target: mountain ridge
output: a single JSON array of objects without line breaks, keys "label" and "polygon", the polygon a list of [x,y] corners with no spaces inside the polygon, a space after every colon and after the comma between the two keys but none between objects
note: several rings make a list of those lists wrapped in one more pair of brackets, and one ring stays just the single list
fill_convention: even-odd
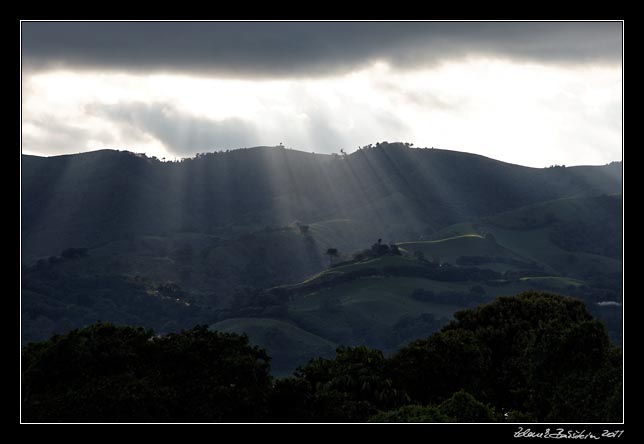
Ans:
[{"label": "mountain ridge", "polygon": [[206,154],[180,162],[163,162],[124,151],[106,150],[47,158],[24,155],[22,165],[23,263],[33,263],[37,258],[56,254],[66,247],[84,247],[134,234],[157,234],[171,232],[212,232],[223,226],[248,227],[247,233],[266,226],[281,226],[297,221],[311,223],[320,220],[342,218],[367,221],[374,226],[373,235],[379,232],[396,240],[413,239],[451,224],[541,201],[578,195],[612,194],[621,191],[621,170],[618,165],[536,169],[509,164],[479,155],[448,150],[409,148],[399,144],[389,144],[360,150],[346,156],[314,154],[277,147],[261,147]]},{"label": "mountain ridge", "polygon": [[[225,150],[217,150],[212,152],[198,153],[193,157],[177,157],[174,161],[169,159],[163,163],[176,163],[182,160],[193,159],[198,159],[201,155],[216,154],[224,153],[229,154],[241,151],[284,149],[285,150],[308,155],[313,154],[316,156],[331,157],[340,155],[336,153],[321,153],[313,152],[277,145],[273,146],[269,145],[259,145],[250,147],[236,148]],[[484,155],[465,151],[433,147],[420,147],[410,146],[402,142],[393,142],[391,143],[383,143],[384,147],[403,147],[416,150],[433,150],[437,152],[442,152],[455,153],[488,159],[505,164],[510,165],[533,169],[542,169],[554,167],[559,167],[559,165],[553,165],[545,167],[536,167],[524,165],[517,163],[508,162]],[[144,158],[153,159],[157,156],[148,156],[144,153],[140,153],[124,149],[108,148],[48,156],[42,156],[35,154],[20,154],[24,158],[32,158],[47,159],[64,158],[74,156],[88,156],[109,153],[126,153]],[[605,164],[585,164],[562,166],[567,168],[586,167],[601,167],[613,164],[621,164],[622,160],[614,160]],[[363,149],[366,149],[373,146],[359,147],[358,149],[346,154],[346,156],[350,156],[354,155]]]}]

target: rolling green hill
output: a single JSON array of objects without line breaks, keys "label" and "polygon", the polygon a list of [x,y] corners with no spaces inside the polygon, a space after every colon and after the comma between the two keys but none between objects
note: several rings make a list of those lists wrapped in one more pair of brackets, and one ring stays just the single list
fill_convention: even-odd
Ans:
[{"label": "rolling green hill", "polygon": [[210,329],[217,331],[241,333],[247,334],[253,343],[263,348],[273,350],[271,365],[274,375],[283,376],[291,373],[293,362],[305,363],[316,357],[329,357],[334,356],[337,344],[303,330],[292,324],[281,320],[260,318],[233,318],[210,325]]},{"label": "rolling green hill", "polygon": [[[606,299],[620,299],[619,294],[611,290],[598,288],[590,281],[548,274],[542,270],[531,268],[534,264],[518,260],[521,256],[509,249],[477,235],[465,235],[442,240],[400,244],[401,247],[428,248],[429,254],[434,252],[433,247],[440,248],[445,258],[458,258],[468,255],[494,254],[500,265],[506,260],[516,262],[502,271],[490,269],[487,263],[479,267],[452,265],[444,262],[440,266],[408,253],[365,258],[338,264],[299,283],[272,288],[267,292],[274,296],[273,302],[279,306],[279,319],[296,325],[301,330],[338,345],[364,345],[392,352],[408,341],[428,336],[450,320],[455,311],[490,301],[500,296],[511,296],[524,291],[538,289],[576,296],[585,301],[593,313],[604,320],[613,339],[619,341],[621,337],[621,321],[617,305],[600,303]],[[245,318],[242,327],[234,323],[238,332],[246,328],[252,341],[279,355],[280,359],[274,370],[279,374],[289,373],[298,365],[305,364],[299,358],[303,355],[296,348],[291,352],[286,331],[276,340],[267,338],[263,325],[267,322],[265,318]]]},{"label": "rolling green hill", "polygon": [[[311,356],[323,355],[337,345],[365,345],[391,352],[404,342],[429,335],[450,319],[456,310],[529,289],[548,290],[579,297],[608,325],[612,339],[621,341],[622,240],[621,162],[599,167],[525,168],[474,155],[444,150],[412,149],[401,144],[383,144],[345,156],[318,155],[275,147],[263,147],[202,155],[182,162],[162,162],[127,152],[105,151],[49,158],[22,156],[22,340],[37,340],[100,320],[148,326],[162,333],[204,324],[232,331],[245,331],[275,357],[273,372],[284,375]],[[397,244],[401,255],[372,255],[367,248],[377,239]],[[326,256],[327,249],[339,249],[337,257]]]},{"label": "rolling green hill", "polygon": [[622,230],[621,195],[603,195],[592,197],[558,199],[522,207],[514,210],[483,218],[479,222],[459,224],[445,228],[432,235],[433,239],[456,238],[468,239],[491,234],[496,244],[501,248],[511,251],[520,258],[535,262],[549,272],[575,278],[587,278],[599,275],[621,274],[622,239],[623,235]]},{"label": "rolling green hill", "polygon": [[408,242],[398,243],[399,247],[410,253],[421,252],[427,258],[431,258],[441,262],[455,263],[459,257],[466,256],[479,256],[500,257],[522,261],[523,257],[500,245],[492,239],[487,239],[479,233],[469,233],[437,240],[429,241]]},{"label": "rolling green hill", "polygon": [[[621,336],[621,280],[614,278],[623,268],[618,258],[561,248],[556,235],[562,224],[586,224],[592,228],[622,231],[607,221],[621,205],[621,196],[601,196],[594,198],[572,198],[546,202],[525,207],[477,222],[460,224],[447,227],[435,236],[448,236],[441,239],[398,243],[402,256],[386,255],[341,263],[298,283],[271,289],[287,301],[283,316],[303,329],[337,344],[348,345],[362,344],[392,352],[404,341],[426,336],[449,320],[456,310],[501,296],[509,296],[528,290],[540,289],[578,297],[585,301],[592,313],[604,320],[612,338],[619,343]],[[471,269],[487,269],[499,274],[485,279],[480,276],[467,277]],[[466,279],[450,274],[455,269],[465,273]],[[291,365],[285,372],[296,366],[296,357],[292,356]],[[258,343],[267,344],[262,335],[257,334]],[[281,355],[281,362],[288,362],[288,357]],[[438,268],[436,263],[447,264]],[[278,345],[276,349],[287,349]]]}]

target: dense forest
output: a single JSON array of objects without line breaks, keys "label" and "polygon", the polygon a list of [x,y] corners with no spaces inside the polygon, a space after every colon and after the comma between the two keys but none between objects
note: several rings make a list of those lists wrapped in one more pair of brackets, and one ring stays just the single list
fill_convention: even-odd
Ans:
[{"label": "dense forest", "polygon": [[579,300],[546,293],[528,292],[455,313],[455,319],[429,337],[413,341],[386,358],[381,351],[363,346],[338,348],[333,358],[316,358],[299,367],[291,376],[276,379],[269,374],[270,358],[261,348],[250,345],[246,336],[209,330],[205,325],[159,337],[151,330],[100,323],[29,345],[23,349],[23,419],[28,422],[430,422],[613,422],[621,420],[622,355],[620,348],[611,344],[602,324],[591,316]]}]

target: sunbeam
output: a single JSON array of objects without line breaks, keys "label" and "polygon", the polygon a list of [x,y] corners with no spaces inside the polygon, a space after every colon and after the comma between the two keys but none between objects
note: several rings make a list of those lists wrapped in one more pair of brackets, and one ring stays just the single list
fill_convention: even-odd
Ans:
[{"label": "sunbeam", "polygon": [[[623,202],[623,21],[458,22],[452,21],[20,21],[21,105],[21,422],[107,423],[248,422],[271,423],[387,422],[620,424],[623,420]],[[620,437],[618,426],[601,436]]]}]

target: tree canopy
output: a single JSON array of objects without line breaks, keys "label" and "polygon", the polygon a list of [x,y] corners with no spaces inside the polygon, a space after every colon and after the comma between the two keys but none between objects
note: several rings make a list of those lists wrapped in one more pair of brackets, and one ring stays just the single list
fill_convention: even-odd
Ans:
[{"label": "tree canopy", "polygon": [[334,358],[316,358],[298,368],[291,377],[274,380],[269,373],[269,358],[264,350],[251,346],[246,336],[209,331],[204,325],[159,337],[150,330],[99,323],[23,347],[23,419],[27,422],[463,422],[621,422],[622,378],[621,350],[610,343],[603,325],[589,314],[581,301],[553,294],[530,292],[511,297],[501,297],[490,303],[455,313],[455,319],[430,337],[412,342],[387,359],[381,351],[363,347],[339,347]]},{"label": "tree canopy", "polygon": [[611,344],[603,324],[590,315],[581,301],[548,293],[527,292],[517,296],[497,298],[494,302],[455,313],[455,320],[429,338],[415,341],[402,349],[389,361],[389,372],[396,386],[405,389],[416,402],[440,402],[458,390],[465,389],[481,401],[490,403],[505,413],[516,412],[527,413],[540,421],[592,421],[603,422],[618,421],[621,416],[621,349]]},{"label": "tree canopy", "polygon": [[147,422],[218,422],[255,421],[263,417],[266,404],[266,393],[270,382],[268,358],[264,351],[248,345],[248,337],[210,331],[203,325],[174,334],[158,337],[150,330],[99,323],[46,341],[30,344],[23,349],[23,420],[30,422],[119,422],[124,421]]}]

